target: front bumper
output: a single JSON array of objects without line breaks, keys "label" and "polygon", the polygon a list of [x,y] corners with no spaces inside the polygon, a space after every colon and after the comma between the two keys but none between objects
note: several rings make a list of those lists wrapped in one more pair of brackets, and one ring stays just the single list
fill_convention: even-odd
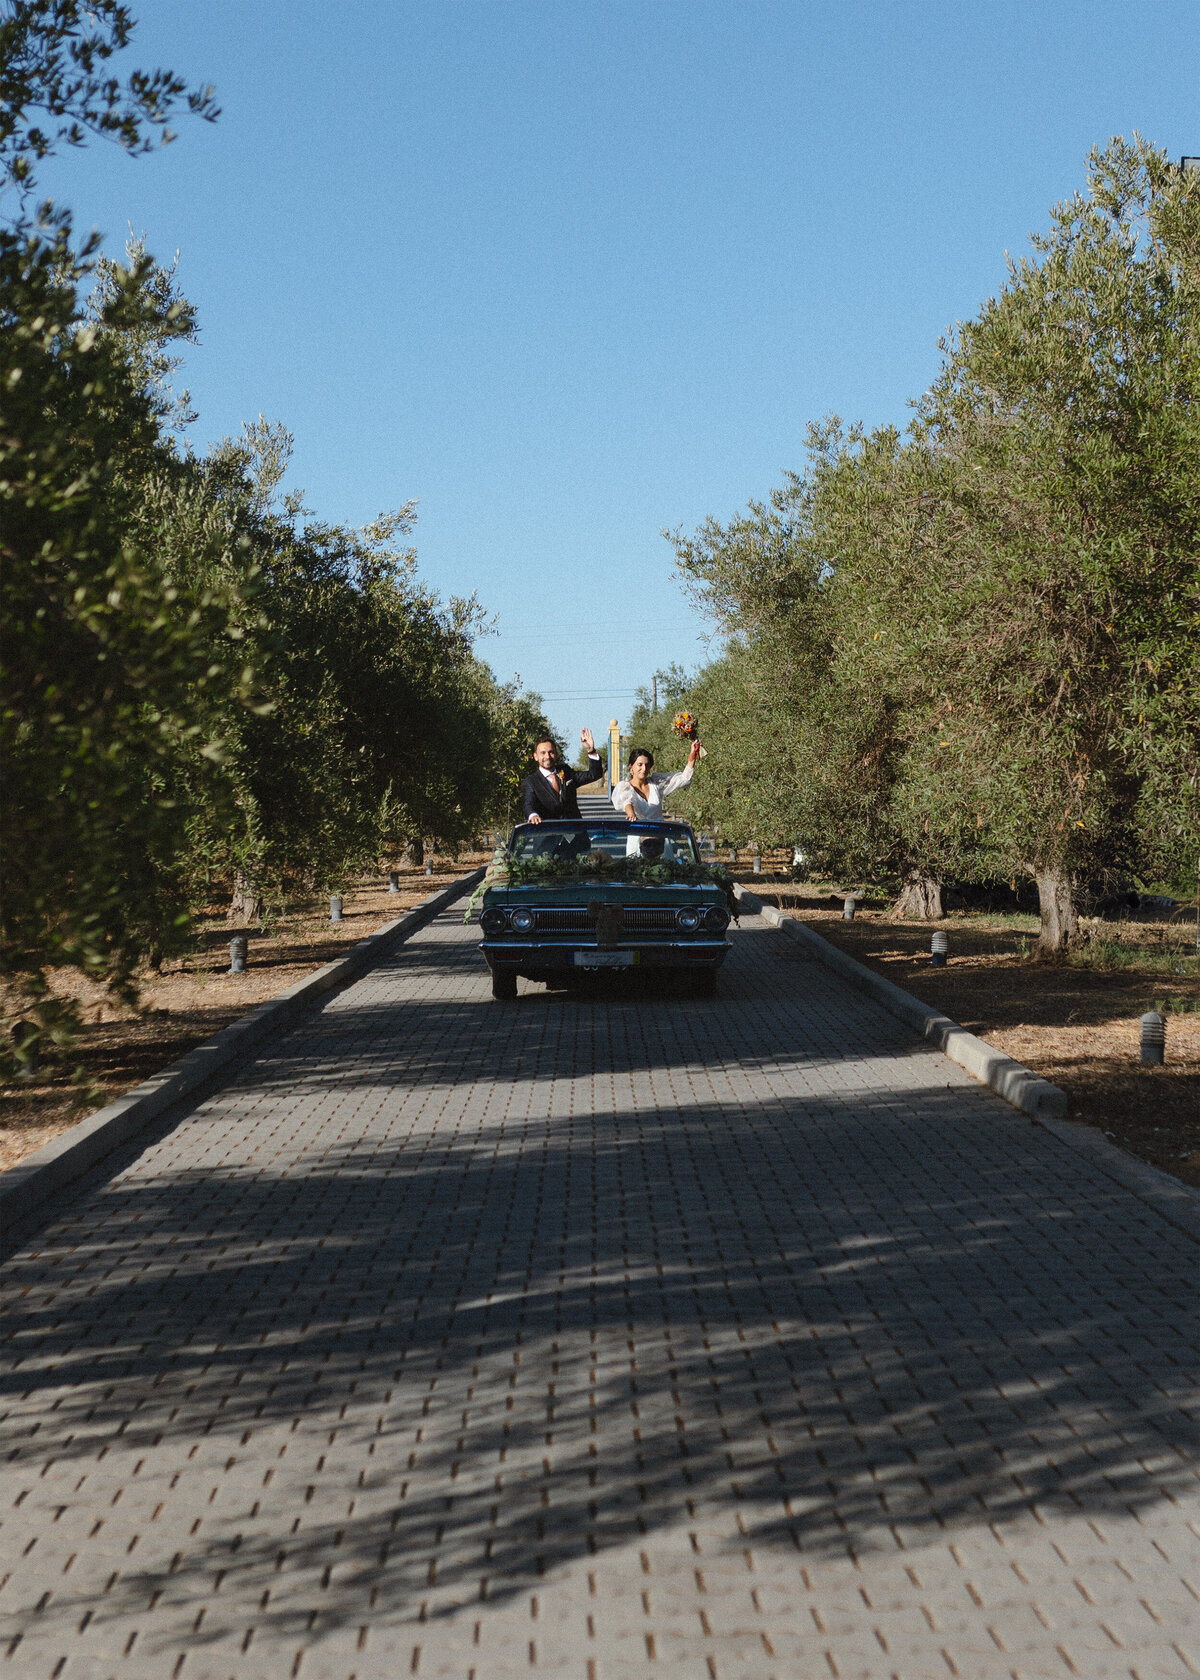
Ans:
[{"label": "front bumper", "polygon": [[650,941],[624,940],[613,946],[601,947],[581,937],[569,942],[510,937],[484,940],[480,948],[490,969],[518,973],[532,979],[544,973],[559,974],[582,968],[575,960],[577,952],[581,957],[618,951],[633,953],[635,961],[630,966],[640,969],[715,969],[721,966],[729,950],[728,940],[721,938],[696,938],[685,941]]}]

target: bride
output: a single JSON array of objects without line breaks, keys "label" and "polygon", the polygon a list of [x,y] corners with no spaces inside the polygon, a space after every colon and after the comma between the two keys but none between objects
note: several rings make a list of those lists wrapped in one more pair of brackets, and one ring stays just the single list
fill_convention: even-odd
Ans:
[{"label": "bride", "polygon": [[665,797],[689,784],[702,749],[698,740],[693,740],[685,769],[677,774],[653,774],[654,757],[648,749],[632,748],[626,775],[613,790],[612,801],[615,808],[625,813],[630,821],[663,820],[663,801]]}]

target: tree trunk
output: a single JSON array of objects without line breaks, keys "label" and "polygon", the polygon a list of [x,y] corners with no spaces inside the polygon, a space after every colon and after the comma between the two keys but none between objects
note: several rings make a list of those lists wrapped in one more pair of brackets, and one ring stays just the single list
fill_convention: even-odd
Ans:
[{"label": "tree trunk", "polygon": [[1077,943],[1079,935],[1078,919],[1070,876],[1058,865],[1051,865],[1035,871],[1035,878],[1038,888],[1041,918],[1038,947],[1039,954],[1046,956],[1060,956]]},{"label": "tree trunk", "polygon": [[403,867],[414,868],[422,867],[424,861],[424,846],[423,839],[408,839],[399,856],[400,863]]},{"label": "tree trunk", "polygon": [[243,871],[236,871],[234,879],[233,893],[227,916],[227,926],[244,926],[258,921],[261,915],[262,903],[260,892],[250,885]]},{"label": "tree trunk", "polygon": [[943,919],[942,882],[914,870],[906,872],[902,890],[893,907],[892,914],[920,920],[938,920]]}]

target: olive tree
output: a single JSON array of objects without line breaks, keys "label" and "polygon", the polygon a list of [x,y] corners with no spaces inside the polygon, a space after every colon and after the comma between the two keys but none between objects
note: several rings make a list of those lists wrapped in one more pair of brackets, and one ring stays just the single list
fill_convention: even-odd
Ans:
[{"label": "olive tree", "polygon": [[1091,154],[1088,190],[1057,208],[1031,259],[1011,265],[1006,287],[947,344],[943,372],[921,404],[910,444],[895,456],[891,483],[859,528],[888,531],[885,566],[876,567],[848,612],[856,665],[876,664],[900,694],[905,716],[902,776],[908,833],[927,824],[956,855],[969,843],[1036,879],[1042,903],[1041,949],[1058,954],[1076,938],[1078,885],[1105,870],[1138,870],[1193,848],[1198,829],[1200,514],[1200,182],[1178,174],[1160,152],[1136,139]]}]

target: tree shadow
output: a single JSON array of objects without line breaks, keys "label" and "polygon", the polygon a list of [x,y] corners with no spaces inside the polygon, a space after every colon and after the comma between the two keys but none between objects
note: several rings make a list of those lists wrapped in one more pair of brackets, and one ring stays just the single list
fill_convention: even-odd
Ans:
[{"label": "tree shadow", "polygon": [[[120,1625],[166,1595],[172,1651],[199,1648],[252,1624],[269,1640],[450,1618],[526,1590],[577,1559],[693,1531],[709,1547],[784,1547],[807,1556],[847,1555],[1023,1520],[1141,1514],[1195,1486],[1187,1352],[1195,1319],[1195,1246],[1096,1170],[947,1066],[891,1018],[872,1014],[820,964],[785,966],[785,942],[746,931],[719,1001],[531,992],[512,1007],[492,1004],[476,952],[463,941],[404,946],[363,985],[329,1000],[185,1117],[169,1117],[43,1212],[44,1234],[10,1252],[0,1342],[9,1352],[0,1382],[10,1479],[67,1509],[117,1473],[136,1488],[39,1613],[18,1612],[11,1629]],[[135,1502],[167,1504],[178,1480],[194,1533],[160,1532]]]},{"label": "tree shadow", "polygon": [[[257,1470],[240,1506],[212,1517],[178,1555],[124,1567],[115,1588],[56,1592],[58,1616],[135,1614],[157,1591],[183,1609],[209,1605],[205,1628],[172,1639],[201,1646],[242,1624],[251,1598],[259,1628],[306,1639],[339,1627],[443,1617],[520,1592],[571,1561],[677,1528],[723,1525],[738,1543],[843,1555],[1039,1513],[1101,1518],[1146,1509],[1190,1484],[1194,1432],[1179,1399],[1185,1376],[1180,1330],[1194,1314],[1194,1262],[1185,1238],[1146,1215],[1141,1269],[1113,1249],[1109,1222],[1132,1215],[1121,1190],[1097,1177],[1079,1214],[1059,1200],[1059,1165],[1045,1137],[1015,1120],[980,1150],[960,1091],[919,1090],[920,1120],[885,1108],[865,1115],[834,1099],[767,1103],[736,1127],[716,1104],[538,1120],[524,1140],[502,1122],[456,1133],[430,1158],[403,1138],[327,1149],[286,1172],[188,1172],[116,1184],[56,1232],[51,1249],[9,1263],[16,1298],[2,1331],[21,1356],[4,1377],[10,1447],[29,1482],[45,1464],[86,1471],[107,1448],[179,1472],[190,1446],[288,1474],[273,1497]],[[237,1592],[213,1606],[213,1576],[228,1576]]]}]

